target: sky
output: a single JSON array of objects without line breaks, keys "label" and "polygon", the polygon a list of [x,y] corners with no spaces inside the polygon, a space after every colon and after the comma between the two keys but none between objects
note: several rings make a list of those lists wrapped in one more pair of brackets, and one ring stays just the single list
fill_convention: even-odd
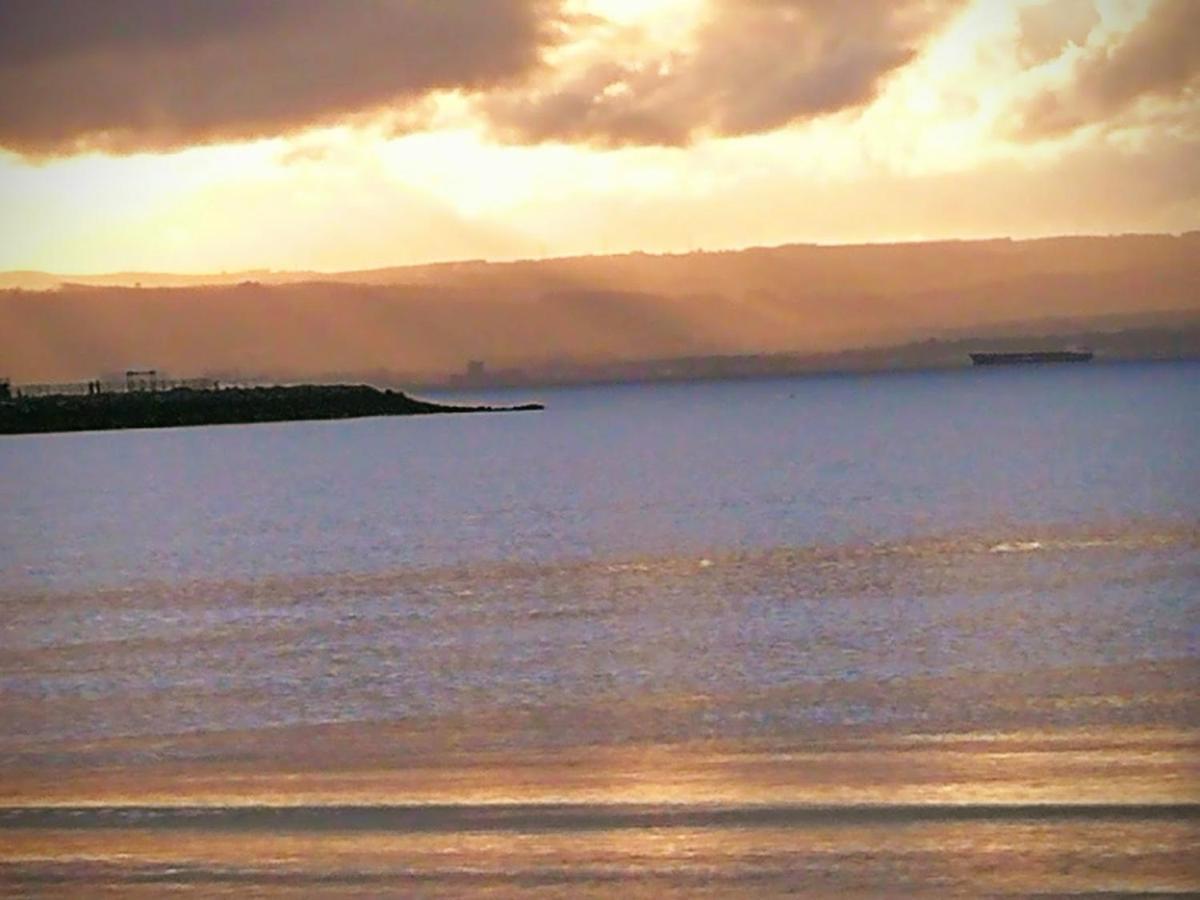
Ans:
[{"label": "sky", "polygon": [[347,270],[456,259],[506,259],[633,251],[678,252],[801,242],[838,243],[1079,233],[1180,232],[1200,228],[1200,0],[389,0],[248,2],[229,0],[0,0],[0,269],[85,274],[126,271]]}]

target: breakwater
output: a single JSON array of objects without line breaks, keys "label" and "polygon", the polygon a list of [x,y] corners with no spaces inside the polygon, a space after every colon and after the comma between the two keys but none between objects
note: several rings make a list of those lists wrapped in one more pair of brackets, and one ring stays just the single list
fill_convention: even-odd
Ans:
[{"label": "breakwater", "polygon": [[186,388],[158,391],[17,397],[0,403],[0,434],[12,434],[186,426],[468,412],[522,411],[542,409],[538,403],[509,407],[443,405],[415,399],[401,392],[382,390],[363,385],[305,385],[201,390]]}]

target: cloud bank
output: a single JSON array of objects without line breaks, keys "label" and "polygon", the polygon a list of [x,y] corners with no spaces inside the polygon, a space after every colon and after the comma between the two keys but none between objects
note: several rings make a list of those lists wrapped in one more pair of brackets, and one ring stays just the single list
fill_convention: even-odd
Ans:
[{"label": "cloud bank", "polygon": [[435,90],[482,91],[529,72],[539,64],[542,50],[556,39],[557,0],[385,0],[256,2],[226,0],[5,0],[0,3],[0,145],[27,155],[63,154],[89,149],[123,152],[168,149],[202,143],[276,135],[385,106],[403,107]]},{"label": "cloud bank", "polygon": [[1159,0],[1150,10],[1148,16],[1114,44],[1091,46],[1076,62],[1069,85],[1044,91],[1030,101],[1021,115],[1020,133],[1025,137],[1039,138],[1066,134],[1085,126],[1120,119],[1144,101],[1164,101],[1173,105],[1172,117],[1200,127],[1200,3],[1195,0]]},{"label": "cloud bank", "polygon": [[[565,0],[262,0],[0,0],[0,146],[28,157],[68,155],[90,150],[121,154],[284,135],[335,122],[387,119],[393,131],[431,130],[440,92],[459,92],[476,124],[492,138],[510,144],[565,143],[599,148],[690,145],[708,138],[764,133],[832,114],[867,109],[886,86],[940,36],[969,0],[696,0],[668,40],[649,40],[637,25],[618,25]],[[1057,137],[1096,123],[1126,124],[1148,114],[1200,129],[1200,0],[1151,0],[1146,16],[1129,31],[1104,33],[1098,0],[1052,0],[1006,7],[1007,0],[975,0],[973,9],[1017,15],[1019,38],[1005,53],[1025,70],[1070,59],[1065,77],[1049,78],[1011,107],[1006,131],[1024,141]]]},{"label": "cloud bank", "polygon": [[710,0],[707,14],[690,48],[622,60],[619,48],[549,82],[487,98],[482,107],[500,136],[513,143],[534,143],[552,140],[610,146],[637,144],[684,145],[704,135],[732,136],[769,131],[790,123],[864,106],[874,98],[887,76],[912,60],[937,27],[962,5],[958,0],[858,0],[852,3],[834,3],[823,0]]}]

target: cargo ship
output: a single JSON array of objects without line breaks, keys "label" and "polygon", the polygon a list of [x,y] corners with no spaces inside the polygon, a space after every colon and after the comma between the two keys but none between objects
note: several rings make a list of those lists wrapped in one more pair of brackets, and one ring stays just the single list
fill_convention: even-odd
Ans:
[{"label": "cargo ship", "polygon": [[1059,350],[1055,351],[993,352],[973,352],[969,354],[973,365],[1035,364],[1042,363],[1087,362],[1093,359],[1094,353],[1088,350]]}]

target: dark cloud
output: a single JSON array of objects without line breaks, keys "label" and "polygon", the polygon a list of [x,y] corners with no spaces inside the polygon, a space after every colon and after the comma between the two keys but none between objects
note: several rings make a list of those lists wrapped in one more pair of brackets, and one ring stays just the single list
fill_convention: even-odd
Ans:
[{"label": "dark cloud", "polygon": [[957,0],[858,0],[842,3],[825,0],[710,0],[708,15],[691,49],[622,62],[611,55],[559,80],[549,89],[502,92],[483,100],[484,110],[500,137],[514,142],[567,141],[612,146],[633,144],[682,145],[703,134],[738,135],[772,130],[793,122],[866,105],[874,98],[886,77],[910,61],[933,32],[961,3]]},{"label": "dark cloud", "polygon": [[1200,12],[1199,0],[1159,0],[1150,10],[1148,16],[1115,45],[1091,48],[1076,64],[1072,81],[1066,88],[1044,92],[1033,99],[1021,113],[1017,132],[1025,138],[1036,138],[1066,134],[1083,126],[1117,119],[1146,97],[1179,102],[1178,115],[1194,124],[1200,123]]},{"label": "dark cloud", "polygon": [[265,0],[0,0],[0,146],[35,155],[69,152],[94,147],[118,152],[173,147],[209,141],[270,135],[391,104],[402,106],[437,89],[483,90],[529,72],[539,64],[542,47],[556,38],[557,0]]}]

